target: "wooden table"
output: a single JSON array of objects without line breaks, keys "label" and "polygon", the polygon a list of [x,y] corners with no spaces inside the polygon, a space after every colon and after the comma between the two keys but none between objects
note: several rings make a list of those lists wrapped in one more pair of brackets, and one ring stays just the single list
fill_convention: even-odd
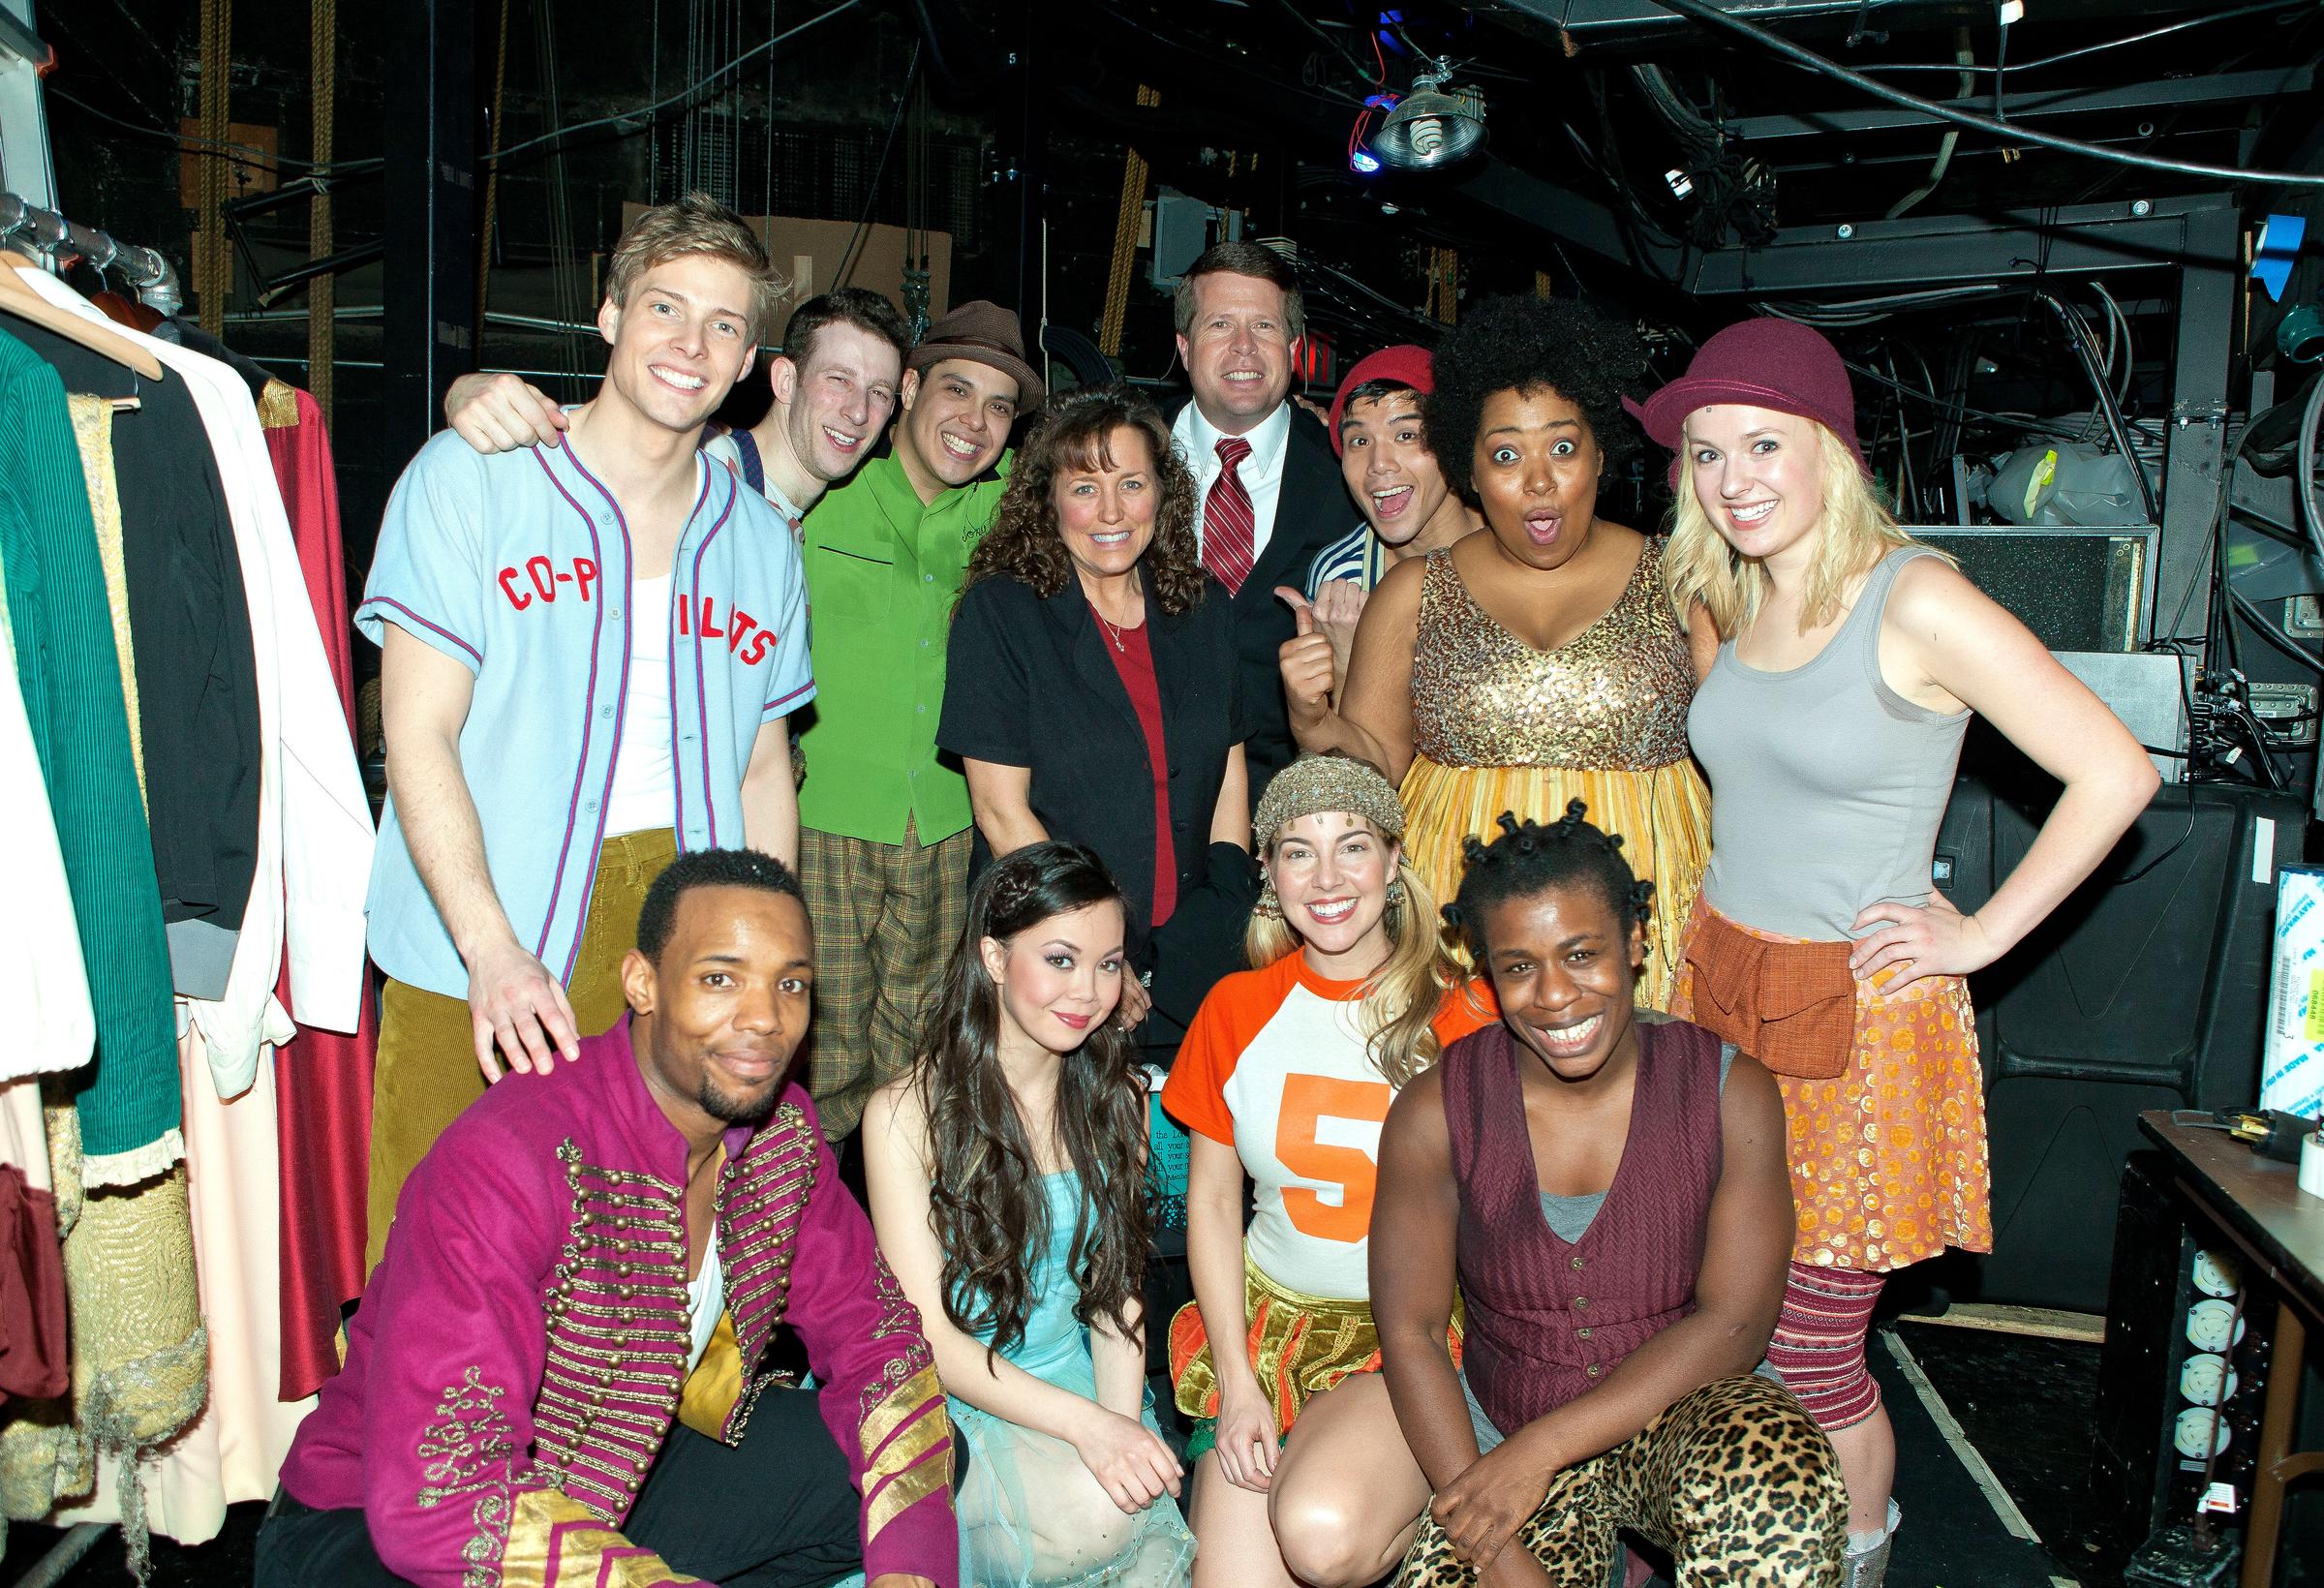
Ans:
[{"label": "wooden table", "polygon": [[2324,1200],[2299,1191],[2295,1165],[2264,1158],[2221,1129],[2177,1125],[2168,1111],[2148,1111],[2139,1117],[2142,1130],[2167,1153],[2176,1186],[2243,1254],[2247,1286],[2262,1278],[2281,1297],[2272,1340],[2271,1365],[2258,1435],[2253,1488],[2248,1517],[2241,1588],[2271,1588],[2282,1521],[2284,1485],[2324,1469],[2324,1451],[2298,1452],[2291,1450],[2309,1323],[2324,1328]]}]

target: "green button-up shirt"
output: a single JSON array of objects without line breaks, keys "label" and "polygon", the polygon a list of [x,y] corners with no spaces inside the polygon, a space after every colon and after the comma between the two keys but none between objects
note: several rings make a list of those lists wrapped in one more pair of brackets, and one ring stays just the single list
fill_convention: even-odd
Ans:
[{"label": "green button-up shirt", "polygon": [[967,829],[972,819],[964,775],[937,758],[935,739],[942,705],[948,630],[970,553],[994,518],[1014,454],[1003,453],[995,478],[949,491],[926,506],[893,455],[875,457],[812,509],[804,522],[804,547],[811,618],[812,663],[817,692],[812,720],[800,735],[807,775],[798,796],[802,825],[838,836],[900,845],[909,820],[919,841],[929,844]]}]

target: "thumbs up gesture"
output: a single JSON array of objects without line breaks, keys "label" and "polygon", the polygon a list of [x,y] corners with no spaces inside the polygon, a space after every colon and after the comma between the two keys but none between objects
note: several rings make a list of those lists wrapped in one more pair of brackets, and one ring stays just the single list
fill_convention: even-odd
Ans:
[{"label": "thumbs up gesture", "polygon": [[1291,607],[1295,618],[1296,633],[1279,648],[1279,670],[1295,732],[1319,721],[1330,713],[1339,669],[1336,650],[1330,635],[1320,627],[1316,608],[1299,590],[1279,585],[1273,594]]}]

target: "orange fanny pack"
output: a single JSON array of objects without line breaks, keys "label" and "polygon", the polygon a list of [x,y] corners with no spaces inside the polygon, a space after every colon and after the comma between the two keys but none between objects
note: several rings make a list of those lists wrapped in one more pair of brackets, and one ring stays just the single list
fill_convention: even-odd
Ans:
[{"label": "orange fanny pack", "polygon": [[1848,964],[1852,946],[1847,942],[1779,942],[1752,934],[1706,908],[1685,947],[1684,958],[1693,968],[1693,1021],[1757,1059],[1774,1074],[1804,1079],[1831,1079],[1846,1070],[1854,1038],[1856,984]]}]

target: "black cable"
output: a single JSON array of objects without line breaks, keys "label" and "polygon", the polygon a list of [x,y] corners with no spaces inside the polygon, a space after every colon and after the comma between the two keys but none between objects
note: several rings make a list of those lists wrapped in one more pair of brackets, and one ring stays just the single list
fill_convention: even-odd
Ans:
[{"label": "black cable", "polygon": [[[2190,28],[2260,13],[2285,10],[2310,3],[2310,0],[2260,0],[2260,2],[2158,26],[2146,32],[2104,41],[2018,65],[2015,69],[2022,74],[2078,58],[2144,42]],[[1871,63],[1864,70],[1872,72],[1996,73],[1997,67],[1942,63]]]},{"label": "black cable", "polygon": [[681,91],[640,108],[611,114],[565,126],[503,149],[483,162],[487,166],[503,164],[514,157],[572,135],[603,127],[650,120],[659,112],[708,90],[762,54],[818,25],[862,5],[865,0],[841,0],[835,5],[754,46]]},{"label": "black cable", "polygon": [[2116,445],[2135,482],[2149,524],[2161,525],[2158,504],[2142,462],[2132,446],[2124,414],[2099,361],[2094,334],[2080,313],[2046,291],[2034,294],[2059,319],[2072,344],[2077,361],[2094,386],[2099,406]]},{"label": "black cable", "polygon": [[169,142],[192,153],[211,158],[224,158],[258,170],[329,171],[345,174],[385,164],[381,160],[332,163],[328,166],[273,154],[251,145],[193,137],[164,128],[139,124],[101,109],[51,84],[44,92],[84,112],[130,133]]},{"label": "black cable", "polygon": [[2305,507],[2308,528],[2320,552],[2324,555],[2324,499],[2319,498],[2315,481],[2315,471],[2319,444],[2318,432],[2320,424],[2324,424],[2324,371],[2316,376],[2303,414],[2297,454],[2295,487],[2301,504]]},{"label": "black cable", "polygon": [[2260,635],[2281,653],[2320,675],[2324,675],[2324,660],[2301,645],[2266,616],[2256,604],[2241,594],[2230,590],[2230,600]]},{"label": "black cable", "polygon": [[872,217],[879,194],[879,188],[900,127],[911,99],[920,60],[921,44],[915,40],[912,55],[883,143],[880,155],[868,184],[866,205],[831,279],[834,289],[845,286],[855,251],[865,235]]},{"label": "black cable", "polygon": [[1657,0],[1666,8],[1741,36],[1793,63],[1832,77],[1886,103],[2007,139],[2136,168],[2230,181],[2240,184],[2261,183],[2300,187],[2324,187],[2324,173],[2265,171],[2128,153],[1969,112],[1887,85],[1796,45],[1772,32],[1731,15],[1707,0]]}]

